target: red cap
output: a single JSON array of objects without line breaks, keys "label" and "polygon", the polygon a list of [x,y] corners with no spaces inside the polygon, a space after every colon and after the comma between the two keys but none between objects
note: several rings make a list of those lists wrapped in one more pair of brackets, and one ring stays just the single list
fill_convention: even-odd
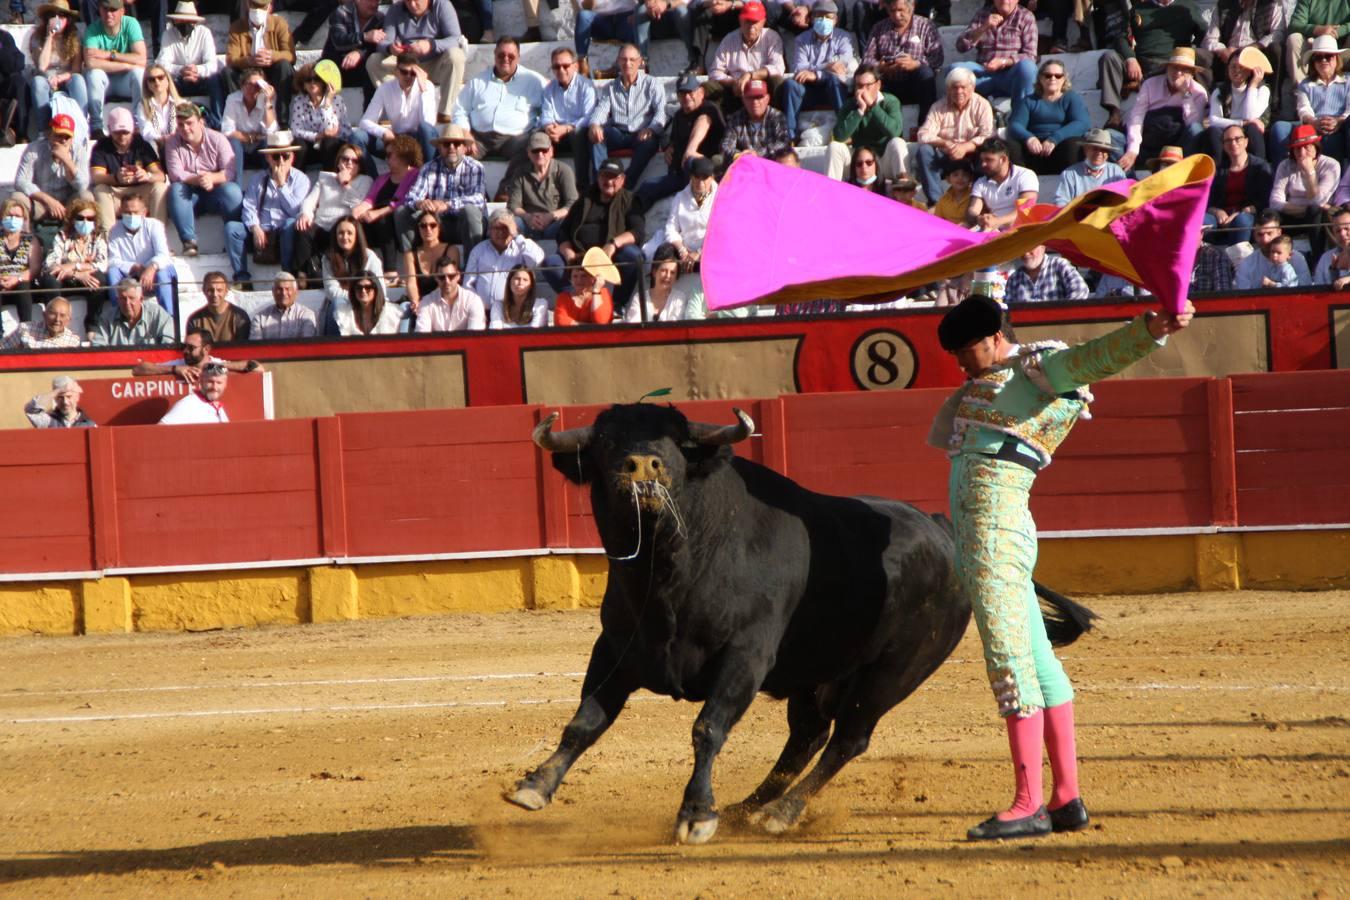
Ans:
[{"label": "red cap", "polygon": [[51,119],[50,124],[50,131],[54,133],[63,133],[69,136],[73,137],[75,132],[75,124],[73,119],[70,115],[64,114],[58,114]]},{"label": "red cap", "polygon": [[769,95],[768,86],[764,80],[749,80],[743,90],[743,96],[752,98],[765,96]]},{"label": "red cap", "polygon": [[765,21],[767,17],[766,8],[760,0],[747,0],[742,7],[739,18],[743,21]]}]

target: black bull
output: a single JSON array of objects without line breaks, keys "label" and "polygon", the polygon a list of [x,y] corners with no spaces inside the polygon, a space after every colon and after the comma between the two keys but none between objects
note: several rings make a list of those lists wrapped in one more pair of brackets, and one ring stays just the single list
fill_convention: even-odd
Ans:
[{"label": "black bull", "polygon": [[[522,779],[506,799],[531,811],[547,806],[570,767],[611,725],[636,689],[704,703],[692,729],[695,763],[677,818],[676,838],[698,844],[711,838],[719,821],[712,790],[712,764],[730,731],[760,691],[786,701],[790,736],[767,778],[734,810],[776,834],[798,822],[808,799],[866,748],[880,718],[920,686],[948,658],[967,628],[971,610],[954,577],[953,543],[945,521],[899,501],[819,495],[754,462],[734,456],[729,445],[750,436],[754,424],[739,409],[735,426],[693,424],[674,408],[639,404],[611,407],[589,427],[553,433],[554,415],[535,428],[534,442],[553,453],[553,465],[574,483],[590,483],[595,520],[610,562],[598,636],[584,678],[581,703],[552,756]],[[1087,629],[1092,614],[1065,597],[1037,588],[1058,612],[1046,614],[1047,631],[1056,644],[1070,643]],[[825,750],[811,773],[796,779],[821,749]]]}]

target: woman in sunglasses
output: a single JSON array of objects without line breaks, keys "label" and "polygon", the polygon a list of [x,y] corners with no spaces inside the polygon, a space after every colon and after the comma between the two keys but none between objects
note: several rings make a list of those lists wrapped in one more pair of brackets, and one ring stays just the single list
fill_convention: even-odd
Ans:
[{"label": "woman in sunglasses", "polygon": [[404,254],[404,279],[408,301],[414,314],[418,311],[421,298],[437,289],[435,270],[437,262],[445,256],[453,259],[457,267],[462,265],[458,246],[443,239],[440,219],[434,212],[422,212],[415,221],[415,235],[412,249]]},{"label": "woman in sunglasses", "polygon": [[0,292],[8,303],[16,304],[19,322],[29,322],[32,317],[32,302],[31,289],[35,284],[43,257],[43,243],[32,231],[28,209],[24,202],[11,197],[0,208]]},{"label": "woman in sunglasses", "polygon": [[347,296],[334,307],[332,316],[325,329],[325,335],[346,337],[395,334],[399,333],[404,315],[401,306],[386,300],[383,284],[380,279],[369,274],[364,274],[347,282],[348,286]]},{"label": "woman in sunglasses", "polygon": [[165,142],[173,135],[177,127],[176,108],[182,100],[173,80],[165,67],[155,64],[146,68],[143,80],[141,102],[133,107],[133,116],[137,130],[146,141],[156,145],[157,150],[163,155]]},{"label": "woman in sunglasses", "polygon": [[371,188],[371,177],[360,173],[364,155],[359,147],[345,142],[339,148],[336,158],[336,172],[323,171],[318,174],[302,205],[301,213],[296,222],[294,257],[306,276],[313,277],[320,275],[320,257],[329,247],[333,229],[339,220],[353,215],[353,210],[364,200]]},{"label": "woman in sunglasses", "polygon": [[91,332],[107,294],[108,245],[106,232],[98,227],[96,207],[92,200],[78,199],[69,204],[63,228],[56,233],[52,248],[46,255],[40,281],[44,299],[59,295],[71,300],[84,299],[86,303],[85,333]]}]

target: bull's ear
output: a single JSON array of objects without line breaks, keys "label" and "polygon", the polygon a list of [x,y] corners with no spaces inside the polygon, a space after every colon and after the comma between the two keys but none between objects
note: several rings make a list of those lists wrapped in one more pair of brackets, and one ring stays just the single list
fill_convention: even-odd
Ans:
[{"label": "bull's ear", "polygon": [[681,445],[680,449],[686,460],[686,478],[706,477],[718,468],[724,465],[735,455],[731,445],[712,446],[690,442]]},{"label": "bull's ear", "polygon": [[552,463],[555,469],[571,482],[578,484],[585,484],[592,480],[591,454],[588,448],[576,451],[552,453]]}]

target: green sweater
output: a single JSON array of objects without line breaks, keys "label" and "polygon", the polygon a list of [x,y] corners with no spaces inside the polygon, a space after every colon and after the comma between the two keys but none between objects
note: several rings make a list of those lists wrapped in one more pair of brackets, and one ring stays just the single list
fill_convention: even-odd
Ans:
[{"label": "green sweater", "polygon": [[[1191,0],[1174,0],[1168,6],[1162,6],[1149,2],[1138,2],[1131,11],[1129,33],[1120,35],[1114,47],[1124,58],[1168,58],[1175,47],[1199,47],[1207,31],[1207,26],[1199,10]],[[1132,34],[1135,45],[1130,45],[1129,38]]]},{"label": "green sweater", "polygon": [[1320,25],[1337,25],[1337,37],[1343,40],[1350,32],[1350,0],[1299,0],[1289,22],[1289,33],[1298,33],[1309,39],[1313,38],[1313,30]]},{"label": "green sweater", "polygon": [[886,145],[891,139],[902,136],[904,128],[902,105],[895,96],[882,92],[878,99],[865,116],[859,113],[856,106],[850,102],[847,113],[838,118],[833,133],[834,140],[843,143],[851,141],[854,147],[865,146],[879,157],[884,151]]}]

